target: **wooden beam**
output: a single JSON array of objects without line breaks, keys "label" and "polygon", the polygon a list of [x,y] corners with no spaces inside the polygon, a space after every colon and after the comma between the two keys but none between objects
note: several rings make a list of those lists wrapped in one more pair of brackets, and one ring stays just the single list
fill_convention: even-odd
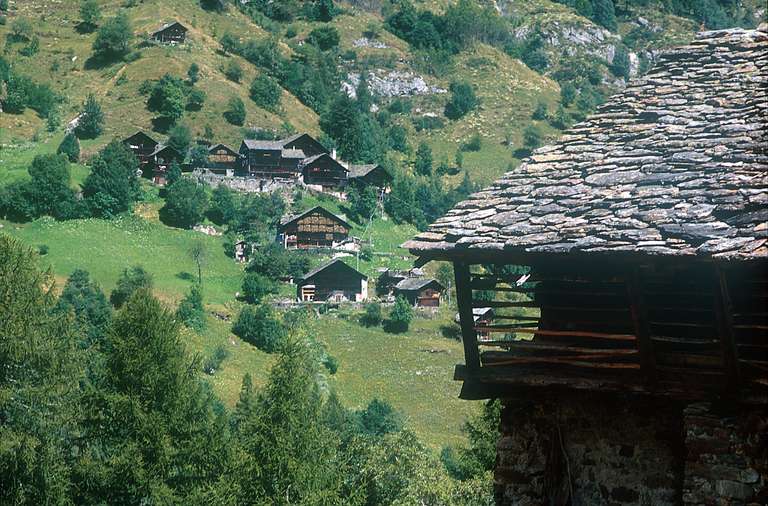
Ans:
[{"label": "wooden beam", "polygon": [[622,341],[636,341],[636,336],[629,334],[615,334],[573,330],[575,331],[544,330],[536,328],[523,328],[512,325],[479,325],[474,327],[476,331],[487,332],[511,332],[532,334],[544,336],[584,337],[589,338]]},{"label": "wooden beam", "polygon": [[472,371],[480,369],[480,360],[472,308],[472,289],[469,265],[464,263],[454,263],[455,282],[457,302],[458,306],[466,366],[468,370]]},{"label": "wooden beam", "polygon": [[627,286],[630,305],[630,310],[637,340],[637,346],[640,353],[640,360],[641,372],[646,383],[649,389],[653,390],[657,380],[655,359],[652,340],[650,338],[650,333],[648,313],[644,298],[642,282],[639,270],[639,266],[634,265],[628,274],[627,279]]},{"label": "wooden beam", "polygon": [[733,391],[737,390],[740,384],[740,374],[738,360],[738,354],[734,336],[733,311],[730,295],[727,277],[719,264],[715,263],[714,267],[715,273],[715,296],[714,307],[721,345],[723,364],[727,379],[727,389]]}]

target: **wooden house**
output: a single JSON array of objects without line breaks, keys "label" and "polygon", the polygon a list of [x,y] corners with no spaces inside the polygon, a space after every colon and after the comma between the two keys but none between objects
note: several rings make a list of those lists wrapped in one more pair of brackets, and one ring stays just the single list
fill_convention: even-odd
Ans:
[{"label": "wooden house", "polygon": [[349,168],[348,178],[349,184],[361,186],[372,186],[382,190],[390,188],[393,180],[392,175],[384,168],[378,164],[370,164],[358,165],[352,164]]},{"label": "wooden house", "polygon": [[409,277],[398,282],[394,288],[394,296],[402,296],[414,306],[426,308],[439,307],[440,303],[440,297],[445,288],[439,282],[431,278],[419,277]]},{"label": "wooden house", "polygon": [[301,169],[304,183],[310,187],[314,186],[323,191],[329,191],[338,190],[344,187],[347,182],[347,177],[349,170],[340,162],[327,153],[323,153],[307,158],[301,162]]},{"label": "wooden house", "polygon": [[297,299],[301,302],[362,302],[368,299],[367,277],[339,259],[335,259],[311,271],[297,282]]},{"label": "wooden house", "polygon": [[310,157],[329,152],[322,144],[307,133],[300,133],[281,140],[282,149],[289,149],[301,151],[305,157]]},{"label": "wooden house", "polygon": [[346,221],[320,206],[316,206],[296,216],[289,216],[283,219],[278,227],[278,241],[284,248],[291,249],[332,248],[348,239],[352,226]]},{"label": "wooden house", "polygon": [[240,165],[240,154],[224,144],[219,143],[208,148],[208,160],[207,169],[214,173],[228,175],[234,175],[235,171]]},{"label": "wooden house", "polygon": [[239,151],[241,158],[241,173],[252,177],[273,178],[297,178],[300,173],[299,164],[305,157],[304,153],[300,150],[284,148],[281,141],[246,140],[242,142]]},{"label": "wooden house", "polygon": [[[765,415],[768,404],[768,167],[768,24],[753,30],[732,29],[702,33],[689,45],[659,53],[655,68],[599,107],[596,113],[565,133],[555,145],[543,147],[488,188],[471,196],[405,245],[422,263],[432,260],[453,262],[465,361],[456,367],[455,378],[463,382],[461,397],[469,399],[496,398],[502,399],[501,431],[494,477],[496,504],[718,504],[763,502],[767,496]],[[475,308],[494,308],[493,323],[474,321]]]},{"label": "wooden house", "polygon": [[150,156],[152,181],[161,186],[166,184],[166,174],[173,162],[180,164],[184,161],[184,156],[171,146],[167,146],[159,143],[155,150]]},{"label": "wooden house", "polygon": [[386,268],[379,271],[379,274],[376,280],[376,294],[380,296],[385,296],[394,295],[394,290],[396,285],[405,279],[424,276],[423,270],[419,268],[415,268],[407,270],[398,270]]},{"label": "wooden house", "polygon": [[251,249],[246,241],[242,240],[238,240],[238,241],[234,243],[234,257],[235,261],[239,263],[243,263],[247,262],[249,258],[249,254],[251,253]]},{"label": "wooden house", "polygon": [[180,44],[185,42],[188,29],[178,21],[173,22],[165,25],[151,34],[152,39],[160,43],[175,44]]},{"label": "wooden house", "polygon": [[147,171],[146,166],[152,162],[152,157],[159,144],[158,142],[143,131],[137,131],[137,132],[123,140],[123,144],[131,150],[138,160],[142,171]]}]

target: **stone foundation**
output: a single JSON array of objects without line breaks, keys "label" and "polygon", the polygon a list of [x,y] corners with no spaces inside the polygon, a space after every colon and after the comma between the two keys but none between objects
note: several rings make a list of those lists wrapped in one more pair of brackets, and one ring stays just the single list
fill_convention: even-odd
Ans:
[{"label": "stone foundation", "polygon": [[718,409],[708,404],[685,405],[662,400],[608,397],[587,394],[563,393],[531,400],[509,399],[504,401],[495,473],[495,493],[497,505],[646,505],[731,505],[766,504],[768,460],[766,446],[766,416],[758,409]]}]

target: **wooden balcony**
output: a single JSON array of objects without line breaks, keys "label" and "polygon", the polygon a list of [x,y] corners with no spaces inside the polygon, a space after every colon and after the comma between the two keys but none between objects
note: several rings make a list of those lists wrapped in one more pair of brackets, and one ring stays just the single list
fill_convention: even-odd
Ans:
[{"label": "wooden balcony", "polygon": [[[454,264],[466,364],[457,365],[455,378],[463,381],[462,398],[483,398],[507,395],[514,390],[542,387],[639,393],[685,399],[696,399],[726,396],[748,402],[764,402],[768,397],[768,281],[765,263],[717,264],[712,262],[659,260],[630,265],[566,262],[516,266]],[[479,321],[472,316],[475,308],[493,308],[492,317]]]}]

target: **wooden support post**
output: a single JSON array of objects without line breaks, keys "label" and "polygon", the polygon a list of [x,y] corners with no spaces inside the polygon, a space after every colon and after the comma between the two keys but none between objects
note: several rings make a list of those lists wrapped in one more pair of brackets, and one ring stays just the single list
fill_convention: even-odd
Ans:
[{"label": "wooden support post", "polygon": [[649,322],[643,289],[642,280],[638,266],[634,266],[629,273],[627,277],[627,285],[630,304],[630,309],[634,326],[640,358],[641,374],[643,375],[647,388],[652,389],[656,382],[656,367],[655,358],[652,341],[650,337],[650,329]]},{"label": "wooden support post", "polygon": [[738,354],[735,341],[733,322],[733,312],[727,278],[720,265],[715,264],[715,274],[714,299],[715,311],[718,328],[718,335],[721,347],[723,365],[728,381],[727,386],[728,390],[737,390],[740,383],[740,374],[738,360]]},{"label": "wooden support post", "polygon": [[461,332],[464,349],[466,366],[470,371],[480,369],[480,362],[476,331],[475,332],[472,307],[472,297],[471,278],[469,265],[462,263],[454,263],[454,267],[457,301],[459,311]]}]

